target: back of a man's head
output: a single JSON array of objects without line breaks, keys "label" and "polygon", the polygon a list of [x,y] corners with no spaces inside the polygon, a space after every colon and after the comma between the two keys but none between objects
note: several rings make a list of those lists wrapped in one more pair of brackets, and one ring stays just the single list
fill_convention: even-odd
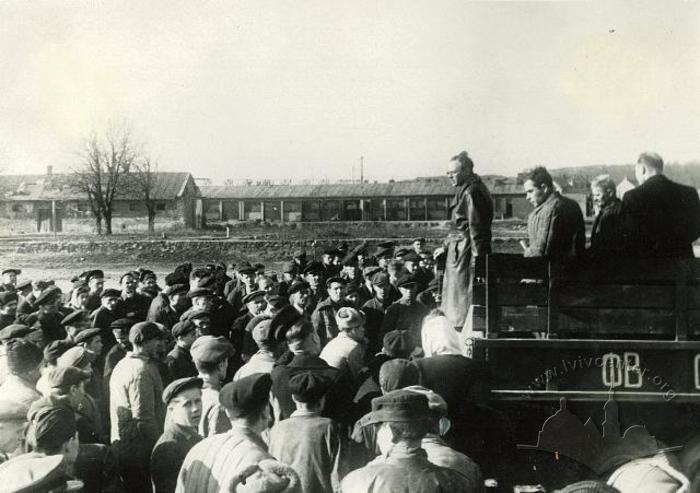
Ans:
[{"label": "back of a man's head", "polygon": [[472,160],[469,156],[467,151],[463,151],[458,154],[452,157],[451,160],[460,163],[460,166],[464,169],[473,170],[474,164]]},{"label": "back of a man's head", "polygon": [[32,343],[21,339],[13,339],[6,344],[7,365],[9,373],[21,377],[26,378],[36,373],[43,358],[43,354],[42,350]]},{"label": "back of a man's head", "polygon": [[658,173],[662,173],[664,164],[663,160],[659,154],[654,152],[643,152],[639,157],[637,163],[643,165],[648,169]]},{"label": "back of a man's head", "polygon": [[539,166],[529,171],[525,176],[524,181],[531,180],[535,186],[535,187],[539,187],[543,185],[547,185],[551,190],[553,187],[553,182],[552,178],[550,174],[545,167]]},{"label": "back of a man's head", "polygon": [[290,351],[297,353],[305,351],[308,349],[308,340],[315,329],[309,321],[304,319],[300,319],[289,328],[286,334],[286,338]]}]

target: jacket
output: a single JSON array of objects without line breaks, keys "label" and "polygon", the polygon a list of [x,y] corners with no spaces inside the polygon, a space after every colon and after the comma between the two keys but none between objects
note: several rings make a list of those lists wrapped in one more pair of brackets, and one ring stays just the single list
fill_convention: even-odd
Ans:
[{"label": "jacket", "polygon": [[455,450],[446,444],[443,439],[433,434],[429,434],[424,437],[421,442],[421,448],[426,451],[427,457],[430,462],[440,467],[452,470],[460,474],[468,483],[471,491],[483,491],[483,479],[481,471],[479,467],[474,461],[464,454]]},{"label": "jacket", "polygon": [[335,316],[338,309],[348,305],[342,300],[336,304],[330,298],[326,298],[318,303],[311,317],[311,323],[320,337],[322,346],[338,334],[338,329]]},{"label": "jacket", "polygon": [[176,489],[178,474],[185,458],[192,447],[203,439],[193,430],[171,423],[165,428],[164,432],[158,440],[151,454],[150,467],[152,481],[154,488],[154,493],[173,493]]},{"label": "jacket", "polygon": [[692,242],[700,236],[700,200],[697,192],[694,188],[675,183],[661,174],[649,178],[640,186],[627,192],[623,198],[621,208],[622,221],[624,225],[625,249],[628,255],[639,258],[657,257],[678,258],[693,258]]},{"label": "jacket", "polygon": [[233,381],[236,381],[247,376],[257,373],[271,373],[274,366],[275,360],[274,355],[268,351],[260,350],[251,357],[248,362],[238,369],[233,377]]},{"label": "jacket", "polygon": [[347,373],[351,376],[356,385],[359,383],[360,372],[364,366],[364,359],[366,347],[366,343],[357,341],[348,336],[346,332],[340,332],[336,337],[329,341],[320,354],[320,358],[324,360],[331,366],[338,369],[342,372]]},{"label": "jacket", "polygon": [[466,249],[471,251],[472,256],[480,256],[491,253],[491,225],[493,218],[493,201],[487,188],[478,175],[474,174],[465,181],[465,183],[458,188],[448,207],[448,216],[451,220],[452,227],[462,234],[467,241]]},{"label": "jacket", "polygon": [[373,354],[381,350],[382,346],[382,341],[380,337],[381,329],[386,310],[392,303],[388,298],[382,301],[375,297],[363,304],[361,309],[365,315],[365,335],[368,340],[368,353]]},{"label": "jacket", "polygon": [[625,244],[624,229],[621,214],[621,208],[622,202],[618,199],[614,199],[614,201],[602,207],[598,214],[595,216],[591,231],[591,241],[588,254],[595,257],[615,257],[624,255]]},{"label": "jacket", "polygon": [[186,456],[178,477],[176,493],[218,493],[222,491],[238,491],[229,490],[229,486],[236,476],[250,466],[257,465],[260,461],[274,458],[267,451],[267,447],[261,438],[253,431],[247,428],[237,426],[225,433],[215,435],[204,439],[195,445]]},{"label": "jacket", "polygon": [[415,301],[409,303],[403,300],[398,300],[387,308],[383,321],[380,336],[381,341],[386,333],[395,330],[408,330],[411,334],[416,346],[421,346],[421,337],[420,337],[423,320],[429,313],[429,309],[424,305]]},{"label": "jacket", "polygon": [[166,363],[170,372],[172,379],[176,379],[196,376],[198,373],[189,350],[176,344],[172,350],[168,354],[166,358]]},{"label": "jacket", "polygon": [[166,328],[170,331],[174,325],[178,322],[184,310],[175,310],[170,306],[168,298],[160,293],[152,300],[146,320],[150,321],[160,323],[166,326]]},{"label": "jacket", "polygon": [[580,255],[584,252],[585,242],[585,228],[582,214],[579,205],[574,201],[562,195],[555,191],[531,212],[528,218],[528,227],[529,245],[525,252],[525,257],[547,257],[553,259],[561,259]]},{"label": "jacket", "polygon": [[206,437],[225,432],[231,429],[231,423],[219,401],[219,393],[222,386],[220,382],[208,375],[199,374],[199,378],[203,379],[202,394],[202,414],[199,429],[199,433],[202,437]]}]

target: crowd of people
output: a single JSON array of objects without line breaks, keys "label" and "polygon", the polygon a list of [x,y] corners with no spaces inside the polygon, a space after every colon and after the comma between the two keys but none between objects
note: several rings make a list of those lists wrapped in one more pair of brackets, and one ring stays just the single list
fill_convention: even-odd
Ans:
[{"label": "crowd of people", "polygon": [[[79,273],[65,293],[50,280],[21,280],[21,269],[5,268],[0,292],[0,491],[49,491],[70,488],[91,492],[364,492],[482,492],[493,440],[487,440],[480,420],[488,406],[485,367],[468,357],[458,334],[468,311],[474,257],[491,253],[492,200],[465,152],[452,159],[449,174],[457,191],[450,208],[453,232],[438,250],[427,250],[423,237],[402,248],[391,242],[329,248],[316,261],[299,250],[276,271],[258,263],[193,265],[185,262],[160,279],[152,270],[140,268],[109,280],[99,268]],[[688,246],[698,235],[696,217],[679,216],[680,225],[662,221],[663,232],[649,233],[654,224],[637,189],[622,204],[609,195],[610,181],[598,181],[598,208],[591,248],[596,254],[624,251],[625,220],[644,218],[647,224],[634,245],[649,255],[680,242],[669,256],[689,256]],[[557,257],[584,250],[583,218],[577,204],[555,192],[548,172],[538,167],[525,180],[525,193],[535,207],[530,217],[525,255]],[[639,165],[660,172],[654,156],[643,155]],[[682,188],[675,196],[688,208],[697,204]]]}]

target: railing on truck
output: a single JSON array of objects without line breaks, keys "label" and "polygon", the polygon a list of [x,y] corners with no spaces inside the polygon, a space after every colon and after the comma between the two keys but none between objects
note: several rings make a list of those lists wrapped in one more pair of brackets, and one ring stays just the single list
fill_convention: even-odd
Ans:
[{"label": "railing on truck", "polygon": [[480,336],[469,340],[474,358],[487,361],[491,374],[491,396],[497,400],[557,400],[563,396],[572,401],[605,401],[613,389],[617,401],[700,402],[700,260],[649,259],[643,260],[585,258],[565,263],[549,262],[541,258],[527,258],[517,255],[496,254],[487,257],[475,267],[479,281],[474,285],[472,331]]}]

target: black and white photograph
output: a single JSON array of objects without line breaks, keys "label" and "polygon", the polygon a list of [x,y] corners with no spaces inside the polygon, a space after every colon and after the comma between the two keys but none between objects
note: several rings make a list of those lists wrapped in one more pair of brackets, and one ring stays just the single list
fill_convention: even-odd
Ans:
[{"label": "black and white photograph", "polygon": [[414,0],[172,0],[0,0],[0,493],[700,493],[700,48],[700,2],[693,0],[588,1]]}]

